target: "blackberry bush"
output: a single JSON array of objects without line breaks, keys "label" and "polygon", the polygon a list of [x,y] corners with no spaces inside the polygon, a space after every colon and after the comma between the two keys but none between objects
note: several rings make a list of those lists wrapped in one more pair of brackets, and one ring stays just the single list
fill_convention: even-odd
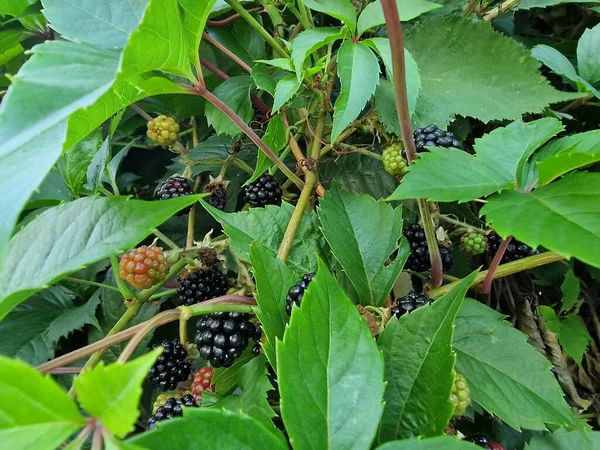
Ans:
[{"label": "blackberry bush", "polygon": [[177,383],[182,382],[188,379],[191,373],[191,365],[187,351],[178,340],[164,340],[160,345],[163,349],[162,353],[158,358],[153,366],[150,370],[147,376],[148,381],[164,391],[173,390],[177,387]]},{"label": "blackberry bush", "polygon": [[275,177],[267,173],[262,175],[255,181],[246,185],[244,188],[244,199],[250,206],[257,207],[263,207],[267,205],[281,205],[282,201],[282,190]]},{"label": "blackberry bush", "polygon": [[[406,262],[405,267],[407,269],[418,272],[423,272],[429,270],[431,266],[430,258],[425,234],[423,228],[417,224],[412,224],[404,231],[404,235],[410,244],[411,252]],[[438,244],[442,262],[443,269],[446,271],[452,267],[453,259],[451,252],[447,247]]]},{"label": "blackberry bush", "polygon": [[310,283],[314,277],[316,273],[308,273],[303,276],[301,280],[291,287],[290,288],[286,297],[286,311],[288,315],[291,315],[293,305],[295,304],[299,307],[304,294],[304,293]]},{"label": "blackberry bush", "polygon": [[153,246],[142,246],[132,250],[121,257],[119,264],[119,277],[127,281],[133,288],[142,289],[149,288],[166,275],[168,271],[168,264],[164,255],[162,248]]},{"label": "blackberry bush", "polygon": [[179,278],[179,285],[177,289],[177,295],[176,304],[189,306],[203,301],[221,296],[226,294],[228,289],[227,281],[224,275],[217,269],[200,269],[189,273],[186,273]]}]

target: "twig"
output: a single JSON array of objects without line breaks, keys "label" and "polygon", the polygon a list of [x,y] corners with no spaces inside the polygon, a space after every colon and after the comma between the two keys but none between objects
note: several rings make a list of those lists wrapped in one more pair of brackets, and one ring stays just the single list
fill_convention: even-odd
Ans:
[{"label": "twig", "polygon": [[131,356],[137,347],[142,341],[148,333],[158,326],[156,324],[160,322],[161,319],[158,315],[145,322],[144,321],[144,326],[140,328],[132,338],[124,349],[119,356],[117,362],[121,363],[125,363]]},{"label": "twig", "polygon": [[57,368],[51,371],[47,372],[48,373],[56,375],[63,374],[79,374],[83,368],[79,367],[60,367],[62,368]]},{"label": "twig", "polygon": [[135,104],[132,104],[129,106],[141,116],[148,121],[152,121],[153,119],[152,117],[141,108]]},{"label": "twig", "polygon": [[492,10],[488,12],[484,15],[484,20],[489,22],[497,17],[501,14],[506,12],[513,6],[521,0],[506,0],[500,5]]},{"label": "twig", "polygon": [[502,241],[495,255],[489,268],[487,276],[483,284],[482,289],[482,293],[487,294],[491,293],[491,285],[494,278],[494,273],[498,267],[513,236],[509,236]]},{"label": "twig", "polygon": [[[210,27],[219,27],[224,26],[235,21],[242,17],[237,13],[229,17],[221,20],[207,20],[206,25]],[[261,13],[265,11],[263,7],[258,7],[254,8],[248,9],[248,13]]]},{"label": "twig", "polygon": [[203,38],[214,46],[222,52],[233,61],[237,64],[243,69],[248,72],[251,72],[251,67],[243,61],[236,55],[220,43],[215,39],[211,37],[208,33],[204,32],[203,34]]},{"label": "twig", "polygon": [[177,289],[173,288],[174,289],[168,289],[162,292],[153,295],[148,299],[151,300],[156,300],[163,297],[172,295],[176,293]]}]

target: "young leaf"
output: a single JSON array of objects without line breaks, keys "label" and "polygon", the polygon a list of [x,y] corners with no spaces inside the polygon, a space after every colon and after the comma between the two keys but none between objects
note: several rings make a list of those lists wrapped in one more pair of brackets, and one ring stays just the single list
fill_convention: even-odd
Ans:
[{"label": "young leaf", "polygon": [[331,142],[333,143],[347,126],[356,119],[374,93],[379,81],[379,63],[367,43],[348,40],[342,44],[338,53],[338,76],[341,82],[341,92],[335,103],[334,111],[333,128],[331,134]]},{"label": "young leaf", "polygon": [[303,3],[309,8],[324,13],[340,20],[353,32],[356,30],[356,11],[350,0],[303,0]]},{"label": "young leaf", "polygon": [[363,319],[322,263],[320,263],[318,272],[305,293],[300,308],[294,307],[290,324],[286,330],[283,341],[277,343],[278,376],[281,399],[281,412],[292,445],[296,450],[333,448],[338,449],[368,449],[376,433],[382,411],[383,379],[383,362],[369,329]]},{"label": "young leaf", "polygon": [[105,173],[110,153],[110,142],[109,138],[106,138],[94,156],[86,172],[87,180],[87,188],[94,194],[96,194],[101,186],[103,177]]},{"label": "young leaf", "polygon": [[[253,114],[252,104],[250,98],[250,90],[252,86],[252,81],[250,77],[246,75],[231,77],[222,83],[214,90],[214,94],[235,112],[245,123],[249,123]],[[206,104],[206,117],[209,125],[213,126],[217,134],[226,134],[232,137],[236,137],[240,135],[241,131],[227,116],[212,104]]]},{"label": "young leaf", "polygon": [[76,404],[58,385],[54,380],[41,374],[31,367],[20,361],[0,356],[0,388],[3,393],[3,400],[0,404],[0,438],[3,447],[18,450],[27,450],[31,449],[42,450],[54,450],[72,434],[85,424],[85,420],[79,412]]},{"label": "young leaf", "polygon": [[299,33],[293,40],[290,47],[291,53],[291,57],[295,71],[299,81],[301,81],[303,68],[305,59],[311,54],[323,46],[342,38],[343,34],[340,29],[334,28],[313,28]]},{"label": "young leaf", "polygon": [[577,314],[569,314],[561,319],[560,324],[560,331],[558,334],[558,339],[560,344],[563,348],[565,353],[575,361],[577,365],[581,367],[583,357],[587,350],[592,339],[586,326],[581,317]]},{"label": "young leaf", "polygon": [[177,418],[159,423],[157,430],[143,433],[129,440],[128,443],[140,446],[149,450],[158,450],[182,448],[189,449],[209,448],[213,450],[229,450],[233,449],[256,450],[286,450],[287,447],[277,436],[270,432],[258,421],[246,415],[232,413],[226,410],[220,410],[213,408],[192,408],[185,409],[183,419]]},{"label": "young leaf", "polygon": [[595,84],[600,82],[600,62],[598,56],[600,53],[600,25],[596,25],[591,29],[586,29],[578,42],[577,51],[577,60],[579,72],[582,78],[591,84]]},{"label": "young leaf", "polygon": [[456,319],[456,328],[453,344],[457,361],[456,370],[463,374],[469,383],[472,399],[486,410],[517,430],[524,428],[535,430],[546,430],[546,424],[578,428],[578,425],[570,408],[564,399],[562,390],[551,371],[551,363],[527,342],[527,336],[519,331],[511,327],[510,323],[503,320],[504,316],[474,300],[466,299]]},{"label": "young leaf", "polygon": [[62,178],[74,197],[78,197],[84,181],[86,178],[88,167],[92,161],[102,142],[100,132],[94,132],[74,146],[66,151],[57,162],[56,166]]},{"label": "young leaf", "polygon": [[276,368],[275,345],[276,339],[283,340],[285,326],[289,319],[285,310],[285,300],[289,288],[297,282],[299,278],[290,267],[276,257],[265,247],[258,241],[251,246],[250,258],[256,283],[256,292],[255,296],[258,306],[256,314],[260,320],[264,334],[267,338],[267,342],[262,345],[268,359],[272,366]]},{"label": "young leaf", "polygon": [[419,68],[422,82],[422,88],[414,118],[417,126],[425,126],[434,123],[441,127],[445,126],[455,114],[475,117],[485,122],[500,119],[519,119],[524,112],[538,112],[550,104],[579,98],[581,94],[559,92],[550,86],[548,82],[538,71],[539,64],[526,49],[514,40],[493,31],[490,23],[466,21],[459,17],[445,16],[415,26],[407,36],[406,47],[414,57]]},{"label": "young leaf", "polygon": [[565,277],[561,287],[562,296],[560,313],[565,312],[571,310],[575,305],[579,297],[580,291],[580,285],[579,280],[570,268],[565,275]]},{"label": "young leaf", "polygon": [[477,450],[479,447],[472,443],[449,436],[441,436],[437,437],[424,439],[411,439],[389,442],[378,447],[376,450]]},{"label": "young leaf", "polygon": [[389,294],[409,254],[408,250],[401,252],[388,266],[386,263],[392,254],[399,250],[399,241],[402,236],[402,211],[400,207],[394,209],[383,201],[377,201],[367,194],[360,195],[352,194],[334,187],[330,189],[320,203],[318,213],[323,233],[335,256],[354,286],[363,305],[381,306]]},{"label": "young leaf", "polygon": [[[278,155],[287,143],[287,137],[282,115],[276,115],[270,119],[263,137],[263,141]],[[272,164],[270,160],[265,155],[261,150],[258,154],[256,168],[251,178],[245,183],[247,184],[252,182],[259,178],[262,174],[270,168]]]},{"label": "young leaf", "polygon": [[151,233],[153,229],[181,209],[197,201],[202,196],[187,196],[164,201],[148,202],[121,197],[97,198],[87,197],[46,211],[30,223],[11,240],[5,262],[11,270],[0,273],[0,320],[15,306],[42,288],[55,282],[67,274],[93,262],[125,250],[136,244]]},{"label": "young leaf", "polygon": [[291,74],[284,77],[280,80],[278,82],[275,89],[274,95],[273,112],[277,112],[282,106],[296,94],[301,85],[296,76]]},{"label": "young leaf", "polygon": [[593,449],[600,448],[600,432],[596,431],[590,431],[586,432],[578,431],[573,431],[569,432],[561,428],[551,434],[539,435],[535,435],[531,441],[526,445],[525,450],[538,450],[561,449]]},{"label": "young leaf", "polygon": [[161,350],[157,348],[144,356],[125,364],[119,362],[106,366],[101,362],[94,367],[81,373],[75,380],[75,389],[79,403],[88,413],[100,421],[103,427],[119,437],[123,437],[134,429],[134,425],[139,415],[138,405],[142,394],[142,384],[150,369],[160,354]]},{"label": "young leaf", "polygon": [[552,70],[554,72],[565,77],[571,81],[576,82],[580,79],[575,68],[571,63],[564,55],[554,48],[547,45],[540,44],[532,48],[532,56]]},{"label": "young leaf", "polygon": [[[381,0],[376,0],[367,5],[362,12],[358,20],[357,34],[361,35],[366,31],[371,28],[385,24],[385,19],[381,3]],[[409,21],[429,11],[442,7],[442,5],[425,0],[414,0],[402,1],[396,0],[399,16],[401,21]]]},{"label": "young leaf", "polygon": [[[533,247],[541,245],[568,258],[573,256],[593,266],[600,267],[600,254],[596,249],[600,248],[600,223],[597,219],[600,213],[600,174],[579,172],[565,176],[560,180],[536,190],[529,194],[524,194],[513,191],[506,191],[490,198],[481,211],[488,221],[501,236],[511,235]],[[561,230],[560,234],[555,232]]]},{"label": "young leaf", "polygon": [[379,431],[379,442],[421,435],[426,437],[441,434],[452,416],[453,408],[449,400],[453,382],[452,372],[455,360],[452,350],[452,339],[455,317],[466,293],[477,273],[472,273],[453,289],[430,306],[425,306],[397,320],[394,316],[379,337],[378,342],[384,354],[386,387],[384,399],[385,407]]}]

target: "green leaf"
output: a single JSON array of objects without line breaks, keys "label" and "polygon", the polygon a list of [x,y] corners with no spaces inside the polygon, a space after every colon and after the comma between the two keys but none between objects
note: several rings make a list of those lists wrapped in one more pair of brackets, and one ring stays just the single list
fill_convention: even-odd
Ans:
[{"label": "green leaf", "polygon": [[561,287],[562,296],[560,313],[565,312],[571,310],[575,305],[579,297],[580,291],[580,285],[579,280],[570,268],[565,275],[565,277]]},{"label": "green leaf", "polygon": [[238,381],[238,374],[245,365],[254,358],[254,356],[249,348],[244,351],[240,357],[235,360],[233,366],[227,367],[215,368],[212,383],[215,387],[215,392],[219,395],[226,395],[234,391]]},{"label": "green leaf", "polygon": [[142,0],[119,2],[104,0],[43,0],[44,9],[43,13],[47,20],[52,24],[52,28],[67,39],[86,43],[103,48],[112,49],[125,47],[130,34],[135,30],[147,6],[147,2]]},{"label": "green leaf", "polygon": [[600,448],[600,432],[596,431],[583,432],[577,431],[568,432],[561,428],[551,434],[539,435],[534,436],[532,440],[526,445],[525,450],[548,450],[571,449],[591,449]]},{"label": "green leaf", "polygon": [[[253,114],[252,104],[250,98],[250,90],[252,86],[252,81],[250,77],[246,75],[231,77],[222,83],[214,90],[214,94],[235,112],[245,123],[249,123],[252,118]],[[213,126],[217,134],[226,134],[232,137],[236,137],[240,135],[241,131],[227,116],[212,104],[206,104],[206,116],[208,124]]]},{"label": "green leaf", "polygon": [[3,272],[0,276],[0,321],[15,306],[44,287],[54,283],[64,276],[88,264],[123,251],[136,244],[151,233],[153,229],[181,209],[197,201],[202,196],[187,196],[165,201],[148,202],[121,197],[99,198],[86,197],[46,211],[30,223],[11,240],[5,262],[12,270]]},{"label": "green leaf", "polygon": [[384,398],[385,408],[379,431],[379,442],[415,436],[434,436],[442,433],[452,416],[453,408],[449,400],[454,379],[452,375],[455,359],[452,350],[452,340],[455,318],[465,295],[476,275],[475,271],[454,288],[430,306],[426,305],[411,313],[403,316],[398,321],[394,316],[379,337],[378,342],[385,358],[385,377],[387,384]]},{"label": "green leaf", "polygon": [[301,85],[296,76],[291,74],[284,77],[280,80],[277,83],[274,94],[273,112],[277,112],[280,108],[296,94]]},{"label": "green leaf", "polygon": [[37,0],[4,0],[0,5],[0,15],[20,16],[29,6],[37,2]]},{"label": "green leaf", "polygon": [[261,59],[255,60],[256,63],[260,63],[274,67],[282,69],[286,71],[293,72],[294,68],[291,60],[287,58],[274,58],[276,59],[265,60]]},{"label": "green leaf", "polygon": [[577,49],[577,60],[579,73],[588,83],[595,84],[600,82],[600,61],[598,57],[600,53],[600,25],[597,25],[590,29],[586,29],[578,42]]},{"label": "green leaf", "polygon": [[558,335],[560,332],[560,320],[556,314],[556,313],[552,307],[544,305],[539,306],[539,310],[546,325],[549,330],[554,333]]},{"label": "green leaf", "polygon": [[103,427],[119,437],[123,437],[134,429],[135,422],[139,416],[138,406],[142,393],[142,384],[148,372],[160,354],[161,350],[157,349],[143,356],[125,364],[119,362],[106,366],[101,362],[94,367],[81,373],[75,380],[74,384],[78,401],[87,412],[100,421]]},{"label": "green leaf", "polygon": [[[498,128],[476,141],[475,147],[476,157],[461,150],[449,148],[430,147],[428,152],[421,153],[420,158],[411,165],[409,173],[403,177],[402,183],[388,199],[393,200],[415,198],[426,198],[436,201],[466,201],[491,194],[513,186],[516,179],[520,181],[524,176],[526,161],[534,151],[563,129],[561,123],[553,118],[546,118],[527,123],[516,121],[503,128]],[[448,171],[449,165],[457,169]]]},{"label": "green leaf", "polygon": [[287,292],[299,279],[298,275],[282,261],[278,259],[266,248],[258,242],[251,246],[250,258],[256,283],[256,291],[255,296],[258,307],[256,313],[268,342],[262,344],[265,354],[272,366],[276,369],[275,344],[277,339],[283,339],[285,326],[289,319],[285,310]]},{"label": "green leaf", "polygon": [[529,10],[535,8],[544,8],[558,5],[562,4],[575,3],[594,3],[594,0],[522,0],[514,6],[514,10]]},{"label": "green leaf", "polygon": [[84,180],[86,179],[88,167],[91,163],[102,142],[100,132],[93,132],[77,144],[66,151],[57,162],[57,168],[65,183],[74,197],[79,196]]},{"label": "green leaf", "polygon": [[275,435],[269,432],[260,422],[246,415],[232,413],[226,410],[220,410],[213,408],[192,408],[184,410],[184,419],[177,418],[159,423],[157,430],[143,433],[127,441],[132,444],[139,445],[150,450],[158,450],[182,448],[191,449],[209,448],[213,450],[266,450],[284,450],[288,447]]},{"label": "green leaf", "polygon": [[298,450],[309,449],[368,449],[377,431],[379,419],[383,411],[382,398],[384,389],[383,376],[383,361],[366,323],[321,261],[317,274],[306,291],[300,307],[293,308],[290,324],[286,329],[284,339],[277,344],[278,375],[282,416],[293,447]]},{"label": "green leaf", "polygon": [[[489,199],[482,209],[481,213],[500,235],[504,237],[511,235],[535,248],[541,245],[568,258],[572,256],[596,267],[600,267],[600,255],[596,249],[600,247],[600,223],[597,219],[600,213],[600,174],[577,172],[566,176],[560,180],[536,190],[529,194],[524,194],[513,191],[506,191]],[[561,230],[560,234],[555,232]]]},{"label": "green leaf", "polygon": [[551,371],[551,363],[527,342],[527,336],[514,328],[507,322],[503,320],[504,316],[474,300],[466,299],[456,319],[456,327],[453,345],[457,360],[456,370],[465,376],[470,386],[472,399],[489,412],[502,420],[515,429],[546,430],[546,424],[574,427],[578,426],[569,406],[564,399],[562,390]]},{"label": "green leaf", "polygon": [[592,339],[586,326],[581,317],[577,314],[570,314],[560,319],[560,331],[558,335],[558,339],[566,354],[571,357],[575,361],[577,365],[581,367],[583,357],[587,350]]},{"label": "green leaf", "polygon": [[[340,190],[334,186],[320,202],[318,211],[323,233],[333,253],[354,286],[363,305],[381,306],[385,302],[410,252],[401,252],[389,266],[385,264],[392,254],[399,250],[399,242],[402,236],[402,207],[394,208],[382,201],[378,201],[366,194],[359,195]],[[366,216],[370,220],[364,220]]]},{"label": "green leaf", "polygon": [[350,0],[303,0],[304,5],[311,9],[324,13],[340,20],[354,33],[356,26],[356,11]]},{"label": "green leaf", "polygon": [[264,64],[256,64],[252,69],[251,76],[255,83],[258,88],[267,92],[273,96],[275,91],[276,85],[276,81],[273,76],[269,71]]},{"label": "green leaf", "polygon": [[347,40],[341,46],[338,53],[338,74],[341,84],[340,94],[335,103],[334,110],[333,128],[331,134],[331,142],[333,143],[348,125],[355,120],[374,93],[379,81],[379,62],[367,44],[363,42],[356,43],[351,40]]},{"label": "green leaf", "polygon": [[74,401],[48,376],[44,376],[33,368],[20,361],[0,356],[0,388],[3,393],[3,400],[0,404],[0,437],[3,447],[18,450],[27,450],[35,448],[37,450],[54,450],[72,434],[84,425],[86,421],[80,414]]},{"label": "green leaf", "polygon": [[392,441],[378,447],[376,450],[475,450],[479,447],[472,443],[449,436],[441,436],[427,439],[411,439],[399,441]]},{"label": "green leaf", "polygon": [[87,187],[93,194],[97,194],[102,184],[102,180],[105,173],[110,155],[110,141],[107,137],[103,142],[98,150],[95,154],[86,172],[87,182]]},{"label": "green leaf", "polygon": [[406,47],[415,59],[420,71],[422,87],[413,121],[418,127],[434,123],[441,127],[448,124],[453,115],[472,116],[485,122],[501,119],[519,119],[523,113],[540,111],[549,104],[579,98],[580,94],[559,92],[550,86],[548,82],[539,72],[539,64],[528,51],[513,39],[493,31],[490,23],[467,21],[451,15],[437,18],[414,27],[407,36]]},{"label": "green leaf", "polygon": [[[429,11],[442,7],[442,5],[425,0],[414,0],[402,1],[396,0],[398,12],[401,21],[409,21]],[[382,25],[386,23],[381,3],[381,0],[376,0],[365,7],[358,20],[357,34],[362,35],[365,31],[374,27]]]},{"label": "green leaf", "polygon": [[308,56],[323,46],[342,38],[343,34],[339,28],[313,28],[300,33],[295,37],[291,43],[291,57],[295,71],[299,81],[302,79],[302,74],[304,62]]},{"label": "green leaf", "polygon": [[[218,221],[222,224],[225,234],[231,238],[230,246],[237,257],[245,261],[250,261],[250,252],[252,243],[258,240],[275,255],[279,247],[285,230],[294,210],[293,206],[284,202],[281,207],[269,205],[264,208],[251,208],[248,212],[225,213],[201,201],[207,211]],[[317,219],[313,212],[304,214],[294,240],[288,261],[298,273],[314,272],[317,266],[317,256],[325,258],[323,239],[318,230]]]},{"label": "green leaf", "polygon": [[[270,119],[262,141],[278,156],[287,143],[287,134],[282,115],[276,115]],[[245,183],[247,184],[252,182],[259,178],[262,174],[268,170],[273,164],[261,150],[258,154],[256,168],[251,178]]]},{"label": "green leaf", "polygon": [[552,70],[554,72],[569,79],[574,82],[578,81],[579,77],[575,68],[565,56],[557,50],[547,45],[540,44],[535,46],[532,50],[532,56]]}]

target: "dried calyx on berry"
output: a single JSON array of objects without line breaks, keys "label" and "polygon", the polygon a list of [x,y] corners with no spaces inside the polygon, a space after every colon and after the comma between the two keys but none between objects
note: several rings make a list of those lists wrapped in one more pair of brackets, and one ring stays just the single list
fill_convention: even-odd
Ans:
[{"label": "dried calyx on berry", "polygon": [[417,152],[427,151],[425,147],[430,147],[434,146],[445,147],[461,148],[461,145],[452,132],[440,130],[436,125],[432,124],[426,127],[417,129],[413,134]]},{"label": "dried calyx on berry", "polygon": [[228,285],[226,278],[219,270],[214,268],[210,269],[199,269],[179,276],[179,285],[177,289],[177,296],[175,303],[179,306],[184,305],[189,306],[207,300],[221,296],[227,293]]},{"label": "dried calyx on berry", "polygon": [[471,403],[470,389],[464,376],[455,371],[453,372],[454,378],[454,382],[452,388],[450,399],[451,404],[454,406],[454,416],[463,416]]},{"label": "dried calyx on berry", "polygon": [[121,258],[119,264],[119,277],[127,281],[132,287],[138,289],[145,289],[150,287],[167,274],[168,270],[168,264],[164,255],[162,248],[153,246],[142,246],[125,253]]},{"label": "dried calyx on berry", "polygon": [[244,186],[244,199],[250,206],[257,207],[263,207],[267,205],[281,205],[282,201],[282,190],[275,177],[267,173],[262,175],[255,181]]},{"label": "dried calyx on berry", "polygon": [[487,238],[483,234],[473,231],[469,231],[461,236],[461,242],[460,247],[461,251],[467,255],[471,256],[475,256],[484,253],[487,249]]},{"label": "dried calyx on berry", "polygon": [[286,298],[286,312],[291,315],[293,304],[300,306],[303,296],[309,284],[315,276],[315,273],[308,273],[303,276],[301,280],[299,281],[289,289]]},{"label": "dried calyx on berry", "polygon": [[[430,257],[424,230],[420,225],[415,223],[410,225],[404,232],[404,234],[409,243],[411,248],[411,252],[405,264],[405,268],[417,272],[423,272],[431,269]],[[453,260],[452,254],[448,248],[438,243],[442,264],[444,271],[450,270]]]},{"label": "dried calyx on berry", "polygon": [[210,194],[203,199],[212,206],[220,210],[223,210],[226,204],[227,198],[227,186],[229,182],[224,182],[219,176],[217,179],[213,179],[204,187],[203,192]]},{"label": "dried calyx on berry", "polygon": [[212,367],[230,367],[248,346],[249,341],[255,334],[255,326],[249,321],[249,314],[234,312],[218,312],[209,314],[204,316],[198,321],[195,339],[201,358],[209,362]]},{"label": "dried calyx on berry", "polygon": [[192,394],[196,403],[201,406],[202,400],[202,393],[205,391],[214,392],[215,386],[211,383],[214,375],[214,369],[209,366],[205,366],[198,370],[195,374],[194,379],[192,383]]},{"label": "dried calyx on berry", "polygon": [[147,136],[154,142],[164,147],[171,145],[176,142],[179,137],[179,126],[174,118],[163,115],[160,115],[147,123]]},{"label": "dried calyx on berry", "polygon": [[176,417],[181,417],[183,414],[183,407],[196,407],[198,406],[191,394],[187,394],[179,398],[175,397],[168,398],[163,405],[157,408],[153,416],[150,417],[148,421],[148,429],[155,429],[157,426],[156,422],[167,420]]},{"label": "dried calyx on berry", "polygon": [[414,292],[409,292],[406,296],[396,299],[394,305],[391,309],[391,313],[394,314],[399,318],[406,313],[409,313],[422,306],[426,304],[430,301],[428,297],[422,294],[418,294]]},{"label": "dried calyx on berry", "polygon": [[386,172],[393,176],[398,176],[400,177],[404,175],[408,172],[408,163],[406,159],[402,156],[402,145],[399,143],[394,143],[385,149],[382,154],[382,158],[384,169]]},{"label": "dried calyx on berry", "polygon": [[[508,246],[507,246],[501,262],[506,262],[515,261],[527,257],[539,254],[539,251],[516,239],[512,238]],[[491,257],[493,258],[497,252],[503,239],[493,231],[487,235],[488,247],[488,251]]]},{"label": "dried calyx on berry", "polygon": [[[178,382],[187,380],[191,372],[191,365],[187,351],[181,343],[177,340],[165,340],[160,345],[163,349],[163,351],[147,375],[147,380],[162,390],[172,390],[176,388]],[[154,346],[155,349],[160,346]]]}]

